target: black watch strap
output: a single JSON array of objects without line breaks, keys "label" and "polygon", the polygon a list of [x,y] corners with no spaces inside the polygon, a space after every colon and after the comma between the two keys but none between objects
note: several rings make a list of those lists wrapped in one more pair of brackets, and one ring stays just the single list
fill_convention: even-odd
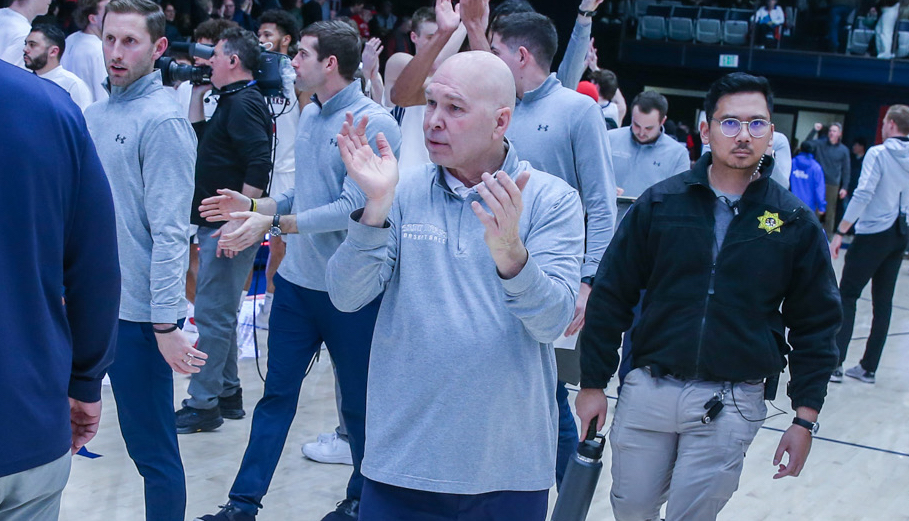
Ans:
[{"label": "black watch strap", "polygon": [[817,433],[819,429],[819,423],[806,420],[798,417],[794,417],[792,423],[793,425],[797,425],[806,429],[813,435]]},{"label": "black watch strap", "polygon": [[596,11],[589,11],[581,10],[579,7],[578,12],[578,14],[583,17],[592,18],[595,14]]},{"label": "black watch strap", "polygon": [[592,276],[586,276],[581,278],[581,282],[589,285],[592,286],[594,281],[594,277]]},{"label": "black watch strap", "polygon": [[273,218],[272,225],[272,226],[280,228],[280,221],[281,215],[280,215],[276,213]]}]

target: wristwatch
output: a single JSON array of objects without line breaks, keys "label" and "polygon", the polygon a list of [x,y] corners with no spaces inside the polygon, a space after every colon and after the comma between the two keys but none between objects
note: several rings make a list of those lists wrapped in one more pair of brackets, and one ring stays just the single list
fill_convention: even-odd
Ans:
[{"label": "wristwatch", "polygon": [[280,225],[280,219],[281,215],[275,214],[273,218],[272,224],[269,230],[269,234],[276,237],[282,235],[282,231]]},{"label": "wristwatch", "polygon": [[578,12],[579,15],[584,17],[591,18],[595,15],[596,11],[589,11],[581,10],[579,7]]},{"label": "wristwatch", "polygon": [[807,420],[798,417],[794,417],[792,423],[793,425],[797,425],[806,429],[810,432],[812,436],[816,435],[819,430],[820,425],[819,422],[811,422]]}]

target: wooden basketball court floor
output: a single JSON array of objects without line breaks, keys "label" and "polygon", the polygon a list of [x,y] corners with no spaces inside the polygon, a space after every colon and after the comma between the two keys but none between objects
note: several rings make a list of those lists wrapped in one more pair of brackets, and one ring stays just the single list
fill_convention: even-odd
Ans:
[{"label": "wooden basketball court floor", "polygon": [[[820,417],[821,428],[801,477],[772,480],[775,469],[771,461],[782,431],[791,423],[792,413],[784,392],[784,380],[775,404],[788,414],[767,420],[748,452],[739,489],[719,517],[727,521],[791,520],[860,521],[909,520],[909,262],[904,262],[897,287],[890,333],[875,386],[846,377],[845,383],[829,385],[827,401]],[[343,498],[349,466],[319,464],[305,459],[300,452],[301,443],[313,441],[320,432],[329,432],[337,425],[332,370],[325,355],[304,381],[297,413],[273,481],[258,518],[262,521],[317,521]],[[109,387],[103,389],[104,407],[100,432],[87,448],[103,457],[92,459],[75,456],[69,483],[63,494],[61,521],[134,521],[144,519],[142,480],[127,455],[118,427],[115,405]],[[263,392],[254,359],[243,359],[240,364],[248,417],[239,421],[228,420],[215,432],[179,436],[186,474],[188,495],[187,519],[215,511],[223,504],[245,449],[254,402]],[[857,321],[846,367],[856,364],[862,353],[871,321],[869,286],[859,303]],[[607,447],[601,479],[588,520],[612,520],[609,498],[609,451]],[[185,397],[188,377],[175,376],[175,406]],[[260,345],[264,346],[267,333],[260,332]],[[556,498],[554,488],[550,495],[550,509]],[[834,262],[838,275],[843,259]]]}]

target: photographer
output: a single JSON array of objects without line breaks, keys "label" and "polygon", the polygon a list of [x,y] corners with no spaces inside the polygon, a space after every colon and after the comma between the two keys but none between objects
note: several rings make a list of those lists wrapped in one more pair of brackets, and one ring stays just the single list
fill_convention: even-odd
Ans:
[{"label": "photographer", "polygon": [[210,355],[206,367],[192,378],[188,390],[190,396],[176,414],[178,434],[213,430],[223,423],[223,417],[238,419],[245,415],[237,368],[237,299],[254,261],[257,247],[240,252],[222,251],[218,246],[218,237],[239,227],[238,222],[210,223],[199,216],[198,207],[203,199],[216,195],[216,189],[227,187],[250,197],[261,197],[267,187],[272,166],[271,159],[272,123],[262,94],[253,78],[261,52],[258,41],[251,32],[232,27],[222,33],[210,60],[212,95],[219,96],[217,108],[210,121],[205,122],[202,99],[209,86],[195,85],[190,106],[190,119],[199,139],[198,159],[196,165],[196,186],[192,208],[191,222],[199,226],[200,263],[195,300],[196,322],[199,332],[198,349]]}]

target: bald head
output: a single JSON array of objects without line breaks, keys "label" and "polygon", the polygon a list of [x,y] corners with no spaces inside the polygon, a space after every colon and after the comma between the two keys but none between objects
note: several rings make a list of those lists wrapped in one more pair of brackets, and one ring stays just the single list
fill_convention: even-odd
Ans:
[{"label": "bald head", "polygon": [[465,97],[477,103],[489,103],[491,109],[509,108],[513,110],[515,105],[516,91],[513,75],[508,67],[501,59],[490,53],[481,51],[470,51],[456,54],[444,61],[433,76],[432,83],[440,83],[457,88],[462,91]]},{"label": "bald head", "polygon": [[515,104],[516,91],[512,73],[502,60],[487,52],[464,52],[450,57],[437,70],[426,89],[427,102],[423,125],[427,148],[431,160],[436,164],[447,168],[456,175],[463,175],[463,182],[476,182],[482,172],[500,167],[504,156],[505,133],[510,123]]}]

